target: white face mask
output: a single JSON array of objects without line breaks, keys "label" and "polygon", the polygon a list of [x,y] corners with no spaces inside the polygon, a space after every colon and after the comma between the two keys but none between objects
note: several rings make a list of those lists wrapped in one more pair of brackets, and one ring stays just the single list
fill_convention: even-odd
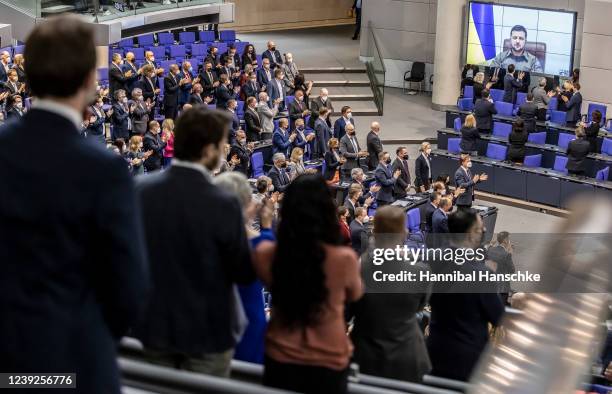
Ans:
[{"label": "white face mask", "polygon": [[431,154],[431,149],[427,149],[426,152],[427,155]]},{"label": "white face mask", "polygon": [[444,189],[445,190],[441,190],[440,193],[442,196],[446,195],[446,190]]},{"label": "white face mask", "polygon": [[22,109],[23,105],[21,102],[17,102],[19,103],[15,103],[15,107],[18,109]]},{"label": "white face mask", "polygon": [[274,185],[270,185],[268,188],[268,192],[272,193],[273,191],[274,193]]},{"label": "white face mask", "polygon": [[472,167],[472,163],[473,162],[469,161],[466,166],[468,167],[466,168],[471,168]]},{"label": "white face mask", "polygon": [[370,218],[367,216],[365,216],[363,220],[363,222],[364,224],[369,222]]},{"label": "white face mask", "polygon": [[303,157],[304,156],[299,156],[297,157],[298,161],[302,161]]},{"label": "white face mask", "polygon": [[121,103],[127,103],[128,102],[128,98],[127,97],[123,97],[121,101],[123,102]]},{"label": "white face mask", "polygon": [[352,118],[352,113],[350,112],[348,113],[347,114],[347,118],[350,119]]}]

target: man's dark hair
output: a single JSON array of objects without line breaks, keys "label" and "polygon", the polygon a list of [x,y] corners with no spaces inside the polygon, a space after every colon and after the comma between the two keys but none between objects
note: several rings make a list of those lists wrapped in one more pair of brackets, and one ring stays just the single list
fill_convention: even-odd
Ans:
[{"label": "man's dark hair", "polygon": [[52,18],[35,27],[26,40],[24,57],[26,58],[25,69],[32,94],[41,98],[49,96],[66,98],[75,95],[95,70],[96,66],[96,50],[94,40],[94,31],[91,25],[81,21],[75,16],[63,16]]},{"label": "man's dark hair", "polygon": [[403,146],[399,146],[396,150],[396,155],[400,155],[398,154],[403,150],[407,148]]},{"label": "man's dark hair", "polygon": [[510,74],[514,73],[515,69],[515,65],[513,64],[509,64],[507,68],[507,72]]},{"label": "man's dark hair", "polygon": [[267,192],[268,188],[268,180],[264,178],[258,178],[256,184],[256,188],[258,192],[259,193],[263,194],[263,193]]},{"label": "man's dark hair", "polygon": [[596,123],[600,123],[602,118],[602,113],[598,110],[594,110],[591,115],[592,121]]},{"label": "man's dark hair", "polygon": [[532,93],[528,93],[526,97],[527,101],[533,101],[534,97]]},{"label": "man's dark hair", "polygon": [[429,201],[432,202],[436,201],[441,195],[440,193],[436,192],[432,192],[429,197]]},{"label": "man's dark hair", "polygon": [[485,89],[483,89],[481,93],[482,98],[487,99],[489,96],[489,90]]},{"label": "man's dark hair", "polygon": [[477,210],[471,209],[464,209],[458,210],[448,216],[448,227],[450,233],[459,234],[463,234],[469,232],[472,227],[477,222],[478,214]]},{"label": "man's dark hair", "polygon": [[503,231],[497,234],[497,241],[498,243],[502,243],[508,239],[510,234],[506,231]]},{"label": "man's dark hair", "polygon": [[528,35],[527,31],[525,27],[521,25],[517,25],[513,26],[510,32],[510,35],[512,35],[512,32],[519,31],[524,32],[525,36],[525,40],[527,39],[527,35]]},{"label": "man's dark hair", "polygon": [[199,161],[202,157],[202,152],[203,148],[209,145],[218,145],[228,133],[228,126],[231,121],[228,115],[216,110],[210,110],[203,107],[197,106],[188,111],[184,112],[177,120],[175,130],[174,155],[178,160],[193,161]]},{"label": "man's dark hair", "polygon": [[283,70],[279,68],[277,68],[274,72],[274,76],[275,78],[280,76],[283,72]]},{"label": "man's dark hair", "polygon": [[347,110],[351,109],[351,107],[349,106],[343,106],[341,109],[341,113],[344,114],[348,111]]}]

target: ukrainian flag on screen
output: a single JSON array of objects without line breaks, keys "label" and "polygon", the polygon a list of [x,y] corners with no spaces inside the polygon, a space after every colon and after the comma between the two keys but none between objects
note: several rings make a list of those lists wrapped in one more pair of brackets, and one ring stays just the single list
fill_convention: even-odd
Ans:
[{"label": "ukrainian flag on screen", "polygon": [[468,40],[467,63],[472,64],[481,64],[495,57],[496,55],[496,50],[493,8],[493,4],[474,3],[470,3],[470,8],[468,28]]}]

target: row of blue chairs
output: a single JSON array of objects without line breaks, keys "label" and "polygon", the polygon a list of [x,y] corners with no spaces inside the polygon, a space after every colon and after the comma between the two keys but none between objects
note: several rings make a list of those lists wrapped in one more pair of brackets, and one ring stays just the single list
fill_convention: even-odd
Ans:
[{"label": "row of blue chairs", "polygon": [[18,54],[23,54],[25,49],[25,45],[14,45],[16,46],[11,46],[0,48],[0,52],[8,52],[10,55],[12,57]]},{"label": "row of blue chairs", "polygon": [[[213,31],[204,31],[194,32],[187,31],[185,32],[179,32],[177,41],[174,33],[167,32],[153,33],[141,35],[134,38],[127,38],[122,40],[115,45],[122,48],[133,47],[136,45],[143,47],[158,45],[165,45],[184,44],[188,45],[200,42],[204,43],[206,42],[211,43],[216,41],[215,32]],[[235,30],[224,30],[219,32],[219,42],[228,43],[232,43],[237,41]]]},{"label": "row of blue chairs", "polygon": [[[145,51],[151,51],[157,59],[177,58],[196,57],[201,56],[206,57],[211,46],[216,46],[220,55],[228,51],[228,45],[225,43],[198,43],[188,46],[183,44],[166,46],[129,47],[113,48],[109,48],[109,57],[116,53],[120,54],[122,57],[129,52],[134,53],[136,61],[143,61],[145,58]],[[235,44],[238,55],[243,53],[245,47],[250,43],[246,42],[243,42]]]}]

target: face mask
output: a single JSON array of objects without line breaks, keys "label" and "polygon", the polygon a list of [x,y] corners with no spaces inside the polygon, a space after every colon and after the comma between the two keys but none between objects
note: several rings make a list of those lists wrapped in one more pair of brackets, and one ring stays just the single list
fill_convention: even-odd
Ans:
[{"label": "face mask", "polygon": [[370,218],[367,216],[366,215],[363,219],[363,222],[364,224],[369,222]]},{"label": "face mask", "polygon": [[193,67],[189,67],[188,70],[189,72],[193,72]]},{"label": "face mask", "polygon": [[303,156],[299,156],[297,157],[298,161],[301,161],[303,158]]},{"label": "face mask", "polygon": [[304,127],[302,126],[298,126],[297,129],[299,131],[304,131]]},{"label": "face mask", "polygon": [[304,101],[303,100],[303,97],[302,96],[299,96],[295,98],[300,102]]},{"label": "face mask", "polygon": [[441,190],[440,193],[442,196],[446,195],[446,190],[444,189],[445,190]]},{"label": "face mask", "polygon": [[153,58],[152,56],[149,60],[149,61],[154,62],[155,60],[154,56]]},{"label": "face mask", "polygon": [[321,96],[321,100],[324,102],[327,100],[328,96]]},{"label": "face mask", "polygon": [[352,118],[352,114],[350,111],[347,115],[347,118],[350,119]]},{"label": "face mask", "polygon": [[281,164],[280,167],[281,168],[286,168],[287,167],[287,163],[285,162]]},{"label": "face mask", "polygon": [[123,97],[121,101],[123,103],[127,103],[128,101],[127,97]]},{"label": "face mask", "polygon": [[472,162],[470,162],[472,161],[468,162],[466,166],[468,167],[466,168],[471,168],[472,166]]},{"label": "face mask", "polygon": [[102,108],[103,107],[103,103],[96,103],[96,107],[98,108]]},{"label": "face mask", "polygon": [[403,156],[402,159],[404,160],[408,160],[409,159],[409,155],[407,154]]},{"label": "face mask", "polygon": [[385,161],[385,162],[387,165],[391,163],[391,159],[389,158],[388,157]]},{"label": "face mask", "polygon": [[272,193],[274,190],[274,185],[270,185],[268,188],[268,192]]},{"label": "face mask", "polygon": [[273,45],[270,49],[271,51],[275,51],[276,49],[275,45],[274,47]]},{"label": "face mask", "polygon": [[22,109],[23,105],[20,101],[19,103],[15,103],[15,107],[18,109]]},{"label": "face mask", "polygon": [[426,152],[427,155],[431,154],[431,149],[427,149]]}]

